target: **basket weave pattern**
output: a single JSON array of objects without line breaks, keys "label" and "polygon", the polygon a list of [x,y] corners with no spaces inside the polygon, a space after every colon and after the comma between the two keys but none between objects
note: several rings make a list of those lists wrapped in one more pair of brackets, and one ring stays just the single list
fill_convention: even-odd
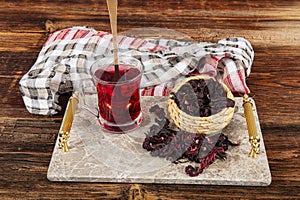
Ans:
[{"label": "basket weave pattern", "polygon": [[[234,107],[227,107],[223,109],[219,112],[213,115],[206,117],[192,116],[186,113],[179,109],[178,105],[176,103],[173,99],[173,95],[170,93],[168,100],[168,111],[170,118],[179,129],[192,133],[208,134],[212,134],[218,132],[228,125],[231,120],[233,116],[234,111]],[[173,93],[176,93],[183,85],[191,80],[208,79],[215,79],[211,77],[201,76],[193,76],[183,80],[176,85],[173,89]],[[221,83],[223,87],[227,94],[227,98],[234,100],[234,97],[229,88],[223,83]]]}]

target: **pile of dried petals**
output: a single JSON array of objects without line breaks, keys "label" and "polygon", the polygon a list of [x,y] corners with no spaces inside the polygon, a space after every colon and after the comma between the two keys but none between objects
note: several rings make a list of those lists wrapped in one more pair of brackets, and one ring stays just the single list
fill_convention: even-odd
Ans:
[{"label": "pile of dried petals", "polygon": [[217,159],[226,160],[226,155],[225,151],[228,150],[228,145],[234,146],[238,146],[239,144],[232,143],[227,136],[221,133],[221,134],[212,135],[208,136],[204,134],[188,133],[184,131],[178,130],[174,130],[169,127],[170,123],[166,116],[163,108],[161,108],[157,105],[150,108],[150,112],[154,112],[157,116],[155,120],[157,124],[152,125],[149,132],[146,135],[146,137],[143,143],[143,148],[150,152],[152,156],[156,156],[165,158],[176,164],[180,163],[191,162],[195,162],[200,166],[195,166],[189,165],[185,167],[185,172],[190,176],[197,176],[202,173],[204,169],[208,167],[211,164]]}]

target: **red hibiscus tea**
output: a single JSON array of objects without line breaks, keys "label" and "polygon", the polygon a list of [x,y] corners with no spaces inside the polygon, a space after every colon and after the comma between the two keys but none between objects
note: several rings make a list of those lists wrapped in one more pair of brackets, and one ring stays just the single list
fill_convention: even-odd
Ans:
[{"label": "red hibiscus tea", "polygon": [[126,132],[134,129],[142,122],[142,115],[140,103],[140,94],[139,92],[141,79],[142,69],[140,62],[133,58],[120,57],[119,60],[119,73],[116,74],[112,58],[105,58],[95,63],[91,68],[91,72],[97,88],[99,113],[100,113],[99,120],[100,124],[107,130],[114,132]]}]

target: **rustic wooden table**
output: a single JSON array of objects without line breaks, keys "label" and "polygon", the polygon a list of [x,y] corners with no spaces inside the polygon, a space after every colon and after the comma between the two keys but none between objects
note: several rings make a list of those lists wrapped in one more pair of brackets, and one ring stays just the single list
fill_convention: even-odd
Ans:
[{"label": "rustic wooden table", "polygon": [[[29,114],[24,106],[18,86],[19,80],[32,66],[49,32],[57,28],[63,28],[77,25],[92,26],[97,30],[110,31],[108,14],[105,1],[82,1],[78,3],[65,0],[41,1],[7,0],[0,3],[0,147],[0,199],[137,199],[138,195],[132,186],[140,188],[141,195],[146,199],[212,199],[216,198],[249,199],[261,198],[268,199],[300,199],[300,193],[300,61],[300,2],[291,0],[283,1],[279,0],[251,1],[197,1],[191,0],[181,1],[177,0],[159,1],[119,0],[119,31],[143,27],[162,27],[176,30],[191,36],[194,40],[215,42],[226,37],[240,36],[250,40],[255,50],[255,56],[251,76],[246,80],[255,100],[257,107],[272,175],[272,184],[266,187],[215,186],[197,185],[129,184],[51,182],[46,179],[47,170],[62,118],[62,114],[48,117]],[[44,29],[46,20],[52,20],[54,26],[49,30]]]}]

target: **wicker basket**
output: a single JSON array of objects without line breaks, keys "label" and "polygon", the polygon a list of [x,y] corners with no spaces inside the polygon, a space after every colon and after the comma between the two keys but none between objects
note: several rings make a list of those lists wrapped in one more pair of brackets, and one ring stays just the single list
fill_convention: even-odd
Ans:
[{"label": "wicker basket", "polygon": [[[186,113],[179,109],[175,101],[171,92],[168,99],[168,111],[170,118],[175,124],[179,129],[192,133],[209,134],[213,134],[218,132],[228,125],[231,120],[233,116],[234,111],[234,107],[228,107],[223,109],[219,112],[213,115],[206,117],[192,116]],[[172,92],[175,93],[187,82],[191,80],[207,79],[211,79],[215,80],[214,78],[205,76],[191,76],[193,77],[186,78],[180,82],[174,87]],[[229,88],[223,83],[221,83],[223,87],[227,94],[227,98],[234,100],[234,97]]]}]

